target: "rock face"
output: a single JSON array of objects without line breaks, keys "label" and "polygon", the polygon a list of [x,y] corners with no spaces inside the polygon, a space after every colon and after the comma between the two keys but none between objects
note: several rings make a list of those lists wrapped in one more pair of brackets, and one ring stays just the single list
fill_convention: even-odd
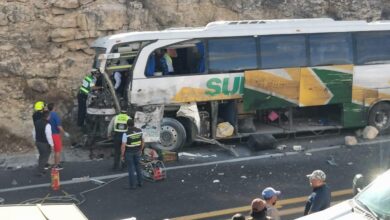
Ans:
[{"label": "rock face", "polygon": [[92,58],[91,51],[88,47],[95,38],[111,34],[131,31],[164,29],[169,27],[196,26],[202,26],[212,21],[219,20],[296,18],[331,17],[337,19],[365,19],[369,20],[390,19],[390,3],[386,0],[308,0],[304,1],[298,0],[193,0],[141,0],[137,1],[125,0],[9,0],[0,2],[0,83],[1,87],[0,98],[3,106],[0,110],[0,129],[23,138],[30,140],[32,124],[31,119],[33,102],[40,99],[62,103],[60,111],[64,116],[69,115],[81,79],[92,64]]}]

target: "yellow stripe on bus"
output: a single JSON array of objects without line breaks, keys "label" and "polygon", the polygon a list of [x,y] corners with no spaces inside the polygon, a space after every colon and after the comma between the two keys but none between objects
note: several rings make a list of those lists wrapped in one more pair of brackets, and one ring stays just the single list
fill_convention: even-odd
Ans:
[{"label": "yellow stripe on bus", "polygon": [[332,94],[312,70],[311,68],[301,68],[300,92],[299,96],[299,100],[300,106],[311,106],[324,105],[328,103],[329,101],[333,96]]}]

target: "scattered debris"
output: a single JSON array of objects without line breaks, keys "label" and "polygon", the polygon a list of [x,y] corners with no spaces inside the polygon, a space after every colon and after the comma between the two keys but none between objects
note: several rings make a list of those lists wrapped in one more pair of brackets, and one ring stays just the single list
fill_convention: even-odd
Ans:
[{"label": "scattered debris", "polygon": [[301,145],[294,145],[293,148],[294,151],[303,151],[304,150]]},{"label": "scattered debris", "polygon": [[363,138],[366,139],[372,140],[373,139],[377,136],[379,132],[378,129],[372,126],[366,126],[363,131]]},{"label": "scattered debris", "polygon": [[90,180],[90,177],[88,176],[84,176],[82,177],[72,178],[72,182],[85,182]]},{"label": "scattered debris", "polygon": [[330,165],[334,166],[338,166],[338,165],[335,161],[334,157],[332,156],[330,156],[329,159],[328,161],[327,159],[327,163]]},{"label": "scattered debris", "polygon": [[212,183],[220,183],[220,180],[216,179],[212,181],[214,182]]},{"label": "scattered debris", "polygon": [[224,173],[218,173],[219,176],[224,176]]},{"label": "scattered debris", "polygon": [[241,175],[241,179],[247,179],[247,177],[243,175],[242,177]]},{"label": "scattered debris", "polygon": [[282,151],[286,149],[288,147],[285,145],[280,145],[276,147],[278,148],[277,149]]},{"label": "scattered debris", "polygon": [[90,181],[98,185],[102,185],[106,183],[106,182],[96,179],[90,179]]},{"label": "scattered debris", "polygon": [[357,141],[356,137],[352,136],[345,136],[345,145],[348,146],[352,146],[357,145],[358,141]]},{"label": "scattered debris", "polygon": [[353,165],[353,162],[348,162],[348,165],[351,165],[349,166]]},{"label": "scattered debris", "polygon": [[245,168],[244,164],[243,166],[242,164],[241,169]]},{"label": "scattered debris", "polygon": [[181,181],[183,184],[185,182],[183,178]]},{"label": "scattered debris", "polygon": [[305,155],[310,156],[312,156],[312,153],[308,152],[306,152]]}]

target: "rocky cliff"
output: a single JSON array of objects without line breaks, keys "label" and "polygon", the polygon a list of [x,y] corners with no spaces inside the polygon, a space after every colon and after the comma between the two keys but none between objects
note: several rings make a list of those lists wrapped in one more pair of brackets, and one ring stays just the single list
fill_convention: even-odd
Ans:
[{"label": "rocky cliff", "polygon": [[132,31],[162,29],[175,26],[202,26],[212,21],[219,20],[295,18],[330,17],[337,19],[364,19],[369,20],[390,19],[390,0],[228,0],[141,0],[137,1],[125,0],[0,0],[0,88],[0,98],[2,106],[0,110],[0,152],[6,148],[18,150],[26,146],[30,146],[32,105],[35,100],[42,99],[58,102],[62,116],[69,119],[80,81],[91,65],[92,52],[88,47],[95,38],[116,33]]}]

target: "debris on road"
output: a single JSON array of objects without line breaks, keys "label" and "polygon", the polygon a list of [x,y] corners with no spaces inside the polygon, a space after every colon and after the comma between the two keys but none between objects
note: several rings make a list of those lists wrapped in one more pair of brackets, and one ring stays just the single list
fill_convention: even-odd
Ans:
[{"label": "debris on road", "polygon": [[277,149],[282,151],[286,149],[288,147],[285,145],[280,145],[276,147],[278,148]]},{"label": "debris on road", "polygon": [[358,141],[357,141],[356,137],[352,136],[345,136],[345,145],[348,146],[352,146],[357,145]]},{"label": "debris on road", "polygon": [[329,159],[328,161],[327,159],[327,163],[330,165],[334,166],[338,166],[338,165],[335,161],[334,157],[332,156],[330,156]]},{"label": "debris on road", "polygon": [[218,173],[219,176],[224,176],[224,173]]},{"label": "debris on road", "polygon": [[239,177],[242,179],[247,179],[247,177],[243,175],[244,176]]},{"label": "debris on road", "polygon": [[243,166],[242,164],[241,169],[245,168],[244,164]]},{"label": "debris on road", "polygon": [[217,179],[213,180],[213,183],[219,183],[221,182]]},{"label": "debris on road", "polygon": [[294,145],[293,148],[294,151],[303,151],[304,150],[302,146],[300,145]]},{"label": "debris on road", "polygon": [[305,155],[310,156],[312,156],[312,153],[308,152],[306,152]]},{"label": "debris on road", "polygon": [[348,162],[348,165],[351,165],[349,166],[353,165],[353,162]]},{"label": "debris on road", "polygon": [[373,139],[377,136],[379,132],[378,129],[372,126],[366,126],[363,131],[363,138],[366,139],[372,140]]}]

